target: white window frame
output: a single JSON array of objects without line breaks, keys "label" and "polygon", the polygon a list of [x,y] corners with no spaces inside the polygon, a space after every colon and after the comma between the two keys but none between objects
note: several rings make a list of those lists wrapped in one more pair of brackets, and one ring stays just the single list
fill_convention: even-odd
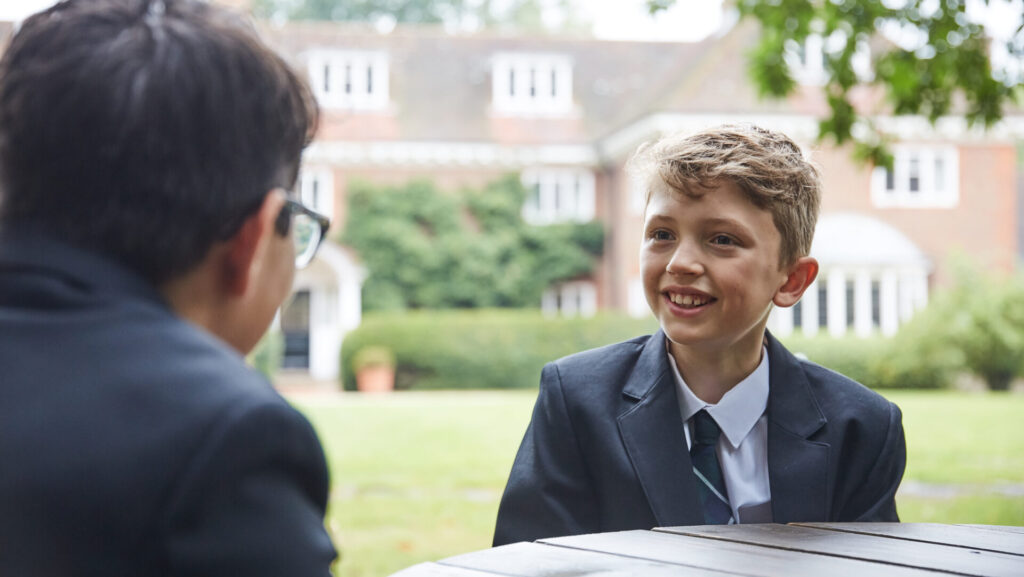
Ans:
[{"label": "white window frame", "polygon": [[330,167],[322,166],[305,166],[300,172],[297,187],[301,202],[308,207],[334,220],[334,198],[335,194],[333,172]]},{"label": "white window frame", "polygon": [[385,109],[389,102],[389,59],[387,53],[379,51],[341,50],[316,49],[306,53],[310,83],[313,92],[319,104],[325,108],[340,108],[363,111]]},{"label": "white window frame", "polygon": [[528,193],[522,211],[523,218],[528,224],[543,225],[566,222],[590,222],[595,218],[596,206],[596,185],[594,173],[590,170],[561,168],[538,168],[525,170],[521,176],[521,180]]},{"label": "white window frame", "polygon": [[594,316],[597,312],[597,292],[595,284],[589,281],[573,281],[560,284],[550,288],[543,293],[541,306],[542,312],[547,316],[556,316],[571,317],[580,316],[586,318]]},{"label": "white window frame", "polygon": [[876,167],[872,173],[871,196],[874,206],[880,208],[955,208],[959,203],[959,150],[952,146],[934,146],[894,145],[892,149],[894,159],[892,177],[886,167]]},{"label": "white window frame", "polygon": [[514,116],[564,116],[573,111],[573,61],[567,55],[543,53],[519,53],[507,52],[495,54],[492,58],[492,107],[496,114]]}]

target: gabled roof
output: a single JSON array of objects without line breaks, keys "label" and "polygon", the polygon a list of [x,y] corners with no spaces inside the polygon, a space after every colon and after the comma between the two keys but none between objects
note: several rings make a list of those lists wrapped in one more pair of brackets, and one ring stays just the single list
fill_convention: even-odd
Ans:
[{"label": "gabled roof", "polygon": [[[384,35],[365,25],[329,23],[294,22],[278,27],[266,26],[262,32],[267,40],[289,58],[298,69],[305,70],[304,52],[317,49],[385,50],[390,60],[390,107],[386,111],[354,113],[327,109],[321,131],[322,139],[487,142],[507,144],[562,144],[591,143],[618,124],[641,112],[652,99],[673,85],[681,72],[696,66],[712,41],[692,43],[605,41],[579,37],[515,36],[490,33],[451,35],[436,27],[401,25]],[[576,109],[564,117],[515,118],[491,112],[492,56],[505,52],[547,53],[568,56],[573,64],[573,97]]]},{"label": "gabled roof", "polygon": [[[818,120],[830,114],[822,90],[816,86],[801,86],[786,99],[761,99],[749,77],[748,56],[760,36],[756,22],[744,21],[697,43],[613,41],[582,37],[493,33],[449,34],[439,26],[401,25],[384,34],[363,23],[292,22],[279,26],[264,24],[262,35],[300,70],[307,70],[306,52],[322,49],[383,51],[389,58],[390,106],[382,111],[325,110],[317,139],[323,142],[485,143],[503,146],[581,145],[595,148],[601,157],[617,157],[651,135],[648,130],[686,129],[703,118],[712,123],[750,119],[771,123],[772,118],[780,119],[781,129],[813,138]],[[495,114],[492,110],[492,58],[497,54],[513,52],[567,56],[573,64],[573,111],[563,116],[526,118]],[[887,116],[887,109],[878,86],[862,85],[850,91],[855,106],[864,114]],[[1007,116],[1009,135],[1024,129],[1024,118],[1012,107]],[[693,120],[677,126],[680,117]],[[958,123],[955,134],[966,133]],[[922,134],[936,132],[926,125]],[[909,117],[898,121],[922,120]]]}]

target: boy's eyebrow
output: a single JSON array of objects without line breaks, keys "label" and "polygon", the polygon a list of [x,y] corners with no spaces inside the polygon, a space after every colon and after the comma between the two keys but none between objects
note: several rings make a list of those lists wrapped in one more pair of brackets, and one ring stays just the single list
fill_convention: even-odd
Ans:
[{"label": "boy's eyebrow", "polygon": [[748,227],[741,222],[733,219],[722,217],[718,217],[716,218],[710,218],[704,221],[705,225],[718,226],[724,226],[734,228],[739,230],[739,232],[753,237],[753,234]]},{"label": "boy's eyebrow", "polygon": [[653,213],[648,213],[649,215],[647,219],[648,223],[654,221],[662,221],[670,223],[674,223],[676,219],[669,215]]}]

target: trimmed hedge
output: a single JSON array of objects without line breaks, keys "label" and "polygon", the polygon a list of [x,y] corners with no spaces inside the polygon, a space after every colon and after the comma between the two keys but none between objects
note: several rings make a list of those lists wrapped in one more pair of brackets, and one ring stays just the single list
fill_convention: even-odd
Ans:
[{"label": "trimmed hedge", "polygon": [[[520,388],[536,387],[543,364],[570,354],[654,332],[658,326],[654,318],[636,319],[616,314],[604,314],[588,319],[546,318],[537,311],[506,309],[479,310],[418,311],[403,313],[367,313],[361,326],[346,337],[341,356],[342,380],[346,389],[353,390],[355,382],[353,364],[360,351],[369,347],[381,347],[391,351],[396,359],[396,390]],[[803,337],[798,333],[782,340],[791,351],[873,388],[946,388],[962,367],[958,358],[938,339],[919,334],[927,326],[911,324],[895,338]]]},{"label": "trimmed hedge", "polygon": [[373,346],[386,347],[394,353],[396,360],[396,390],[524,388],[537,386],[542,365],[566,355],[648,334],[658,329],[654,318],[636,319],[621,315],[603,314],[587,319],[545,318],[538,310],[478,309],[473,310],[419,311],[400,313],[369,313],[364,316],[361,326],[347,335],[343,344],[341,357],[342,381],[347,391],[355,388],[353,360],[362,348]]},{"label": "trimmed hedge", "polygon": [[828,336],[804,337],[797,333],[781,340],[791,352],[805,357],[809,360],[875,389],[933,389],[949,387],[957,373],[962,371],[955,357],[945,356],[945,351],[934,351],[931,341],[918,339],[911,331],[891,338],[876,336],[868,338],[849,337],[833,338]]}]

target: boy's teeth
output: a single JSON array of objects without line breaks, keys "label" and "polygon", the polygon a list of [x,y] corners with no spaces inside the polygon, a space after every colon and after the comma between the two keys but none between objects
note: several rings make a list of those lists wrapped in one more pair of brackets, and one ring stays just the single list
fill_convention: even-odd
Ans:
[{"label": "boy's teeth", "polygon": [[670,300],[674,303],[681,306],[693,306],[691,307],[701,306],[707,303],[707,301],[701,297],[694,295],[688,295],[670,294]]}]

